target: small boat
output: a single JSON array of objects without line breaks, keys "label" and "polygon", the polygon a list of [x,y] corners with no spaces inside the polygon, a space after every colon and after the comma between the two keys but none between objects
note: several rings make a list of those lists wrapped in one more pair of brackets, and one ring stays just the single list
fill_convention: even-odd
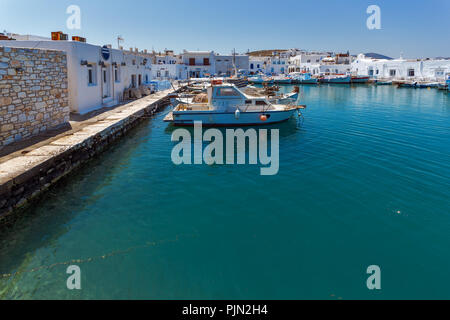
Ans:
[{"label": "small boat", "polygon": [[378,80],[374,83],[377,85],[391,85],[394,83],[391,81],[380,81]]},{"label": "small boat", "polygon": [[319,82],[320,81],[316,78],[313,78],[310,73],[293,73],[295,74],[291,74],[292,80],[293,83],[298,84],[318,84]]},{"label": "small boat", "polygon": [[327,75],[320,78],[320,82],[326,84],[350,84],[351,82],[351,76],[349,75]]},{"label": "small boat", "polygon": [[397,86],[399,88],[416,88],[417,86],[417,82],[409,81],[394,81],[393,84]]},{"label": "small boat", "polygon": [[260,84],[266,83],[273,84],[274,82],[273,78],[270,78],[265,76],[259,75],[258,75],[248,78],[249,83]]},{"label": "small boat", "polygon": [[352,76],[351,79],[351,83],[354,84],[367,84],[369,82],[370,78],[369,76]]},{"label": "small boat", "polygon": [[244,87],[248,86],[249,82],[248,78],[246,77],[231,77],[224,80],[227,82],[236,85],[236,87],[240,88],[244,88]]},{"label": "small boat", "polygon": [[440,84],[439,82],[420,82],[416,84],[416,87],[419,88],[438,88]]},{"label": "small boat", "polygon": [[278,77],[274,77],[273,80],[275,84],[290,84],[292,83],[292,79],[288,77],[280,76],[276,76]]},{"label": "small boat", "polygon": [[297,86],[295,86],[292,92],[291,92],[287,94],[283,94],[280,96],[270,97],[269,100],[271,103],[280,104],[287,104],[296,102],[299,98],[300,88]]},{"label": "small boat", "polygon": [[286,121],[306,106],[290,104],[290,105],[272,104],[266,97],[254,97],[246,95],[239,89],[235,85],[216,82],[212,82],[210,87],[207,90],[207,103],[180,104],[176,108],[165,117],[164,121],[169,122],[176,126],[193,126],[195,122],[202,122],[202,126],[218,127],[223,126],[227,127],[238,126],[252,126],[265,125],[282,122]]}]

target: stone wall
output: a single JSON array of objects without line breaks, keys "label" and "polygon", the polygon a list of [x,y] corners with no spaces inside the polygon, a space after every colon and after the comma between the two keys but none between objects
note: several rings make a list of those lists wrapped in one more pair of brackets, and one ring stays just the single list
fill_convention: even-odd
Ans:
[{"label": "stone wall", "polygon": [[68,122],[70,110],[68,102],[67,58],[65,52],[46,50],[0,47],[0,149],[11,143],[32,137],[47,130],[59,127]]}]

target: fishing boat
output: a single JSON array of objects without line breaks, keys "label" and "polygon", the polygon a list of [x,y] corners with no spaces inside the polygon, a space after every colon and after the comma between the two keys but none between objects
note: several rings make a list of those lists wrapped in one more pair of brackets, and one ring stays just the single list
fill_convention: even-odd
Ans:
[{"label": "fishing boat", "polygon": [[231,84],[226,84],[219,82],[212,82],[210,87],[207,90],[207,103],[180,104],[176,108],[165,117],[164,121],[169,122],[177,126],[192,126],[196,122],[202,122],[203,126],[217,127],[224,126],[252,126],[265,125],[282,122],[286,121],[306,106],[292,104],[288,105],[276,104],[272,104],[266,97],[256,97],[248,96],[235,86]]},{"label": "fishing boat", "polygon": [[440,84],[439,82],[418,82],[416,85],[417,88],[438,88]]},{"label": "fishing boat", "polygon": [[351,76],[349,75],[326,75],[320,78],[320,82],[326,84],[350,84],[351,82]]},{"label": "fishing boat", "polygon": [[369,82],[370,78],[369,76],[352,76],[351,79],[351,83],[354,84],[367,84]]},{"label": "fishing boat", "polygon": [[394,81],[393,84],[397,86],[399,88],[416,88],[417,86],[417,82],[412,81],[398,80],[396,81]]},{"label": "fishing boat", "polygon": [[269,97],[269,101],[272,103],[279,104],[287,104],[296,102],[299,98],[300,88],[297,86],[295,86],[292,92],[285,94],[278,95],[273,97]]},{"label": "fishing boat", "polygon": [[291,74],[292,80],[293,83],[298,84],[318,84],[319,80],[317,78],[313,78],[310,73],[293,73],[295,74]]},{"label": "fishing boat", "polygon": [[292,79],[290,77],[282,76],[278,76],[273,78],[273,82],[276,84],[290,84],[292,83]]},{"label": "fishing boat", "polygon": [[274,82],[273,78],[271,78],[261,75],[258,75],[248,78],[249,83],[260,84],[266,83],[273,84]]},{"label": "fishing boat", "polygon": [[231,77],[224,80],[227,82],[233,84],[237,87],[239,88],[243,88],[247,86],[248,86],[249,82],[247,77]]},{"label": "fishing boat", "polygon": [[391,85],[394,83],[391,81],[386,81],[378,80],[374,83],[377,85]]}]

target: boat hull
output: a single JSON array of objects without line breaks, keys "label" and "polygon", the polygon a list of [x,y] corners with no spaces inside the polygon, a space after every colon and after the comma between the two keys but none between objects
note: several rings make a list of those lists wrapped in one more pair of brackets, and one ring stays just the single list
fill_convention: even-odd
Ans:
[{"label": "boat hull", "polygon": [[356,77],[351,79],[351,83],[361,84],[365,84],[369,82],[370,78],[368,77]]},{"label": "boat hull", "polygon": [[318,79],[314,79],[302,80],[298,79],[300,80],[293,80],[293,83],[298,84],[306,85],[309,84],[313,84],[311,85],[317,84],[319,83]]},{"label": "boat hull", "polygon": [[274,80],[274,83],[277,84],[287,84],[287,85],[292,83],[292,80],[290,79],[284,79],[282,80]]},{"label": "boat hull", "polygon": [[320,82],[326,84],[350,84],[351,82],[351,78],[349,77],[344,77],[340,78],[332,78],[328,79],[324,78],[325,79],[320,79]]},{"label": "boat hull", "polygon": [[[193,126],[195,122],[202,122],[202,126],[217,127],[221,127],[225,126],[229,127],[238,126],[253,126],[268,125],[276,123],[280,123],[286,121],[293,116],[297,109],[291,109],[284,111],[270,111],[264,112],[260,111],[256,112],[241,112],[237,117],[235,113],[201,112],[172,112],[172,119],[164,121],[171,123],[176,126]],[[265,121],[261,120],[261,115],[265,115],[268,118]]]},{"label": "boat hull", "polygon": [[374,84],[379,85],[391,85],[393,84],[392,81],[378,81]]}]

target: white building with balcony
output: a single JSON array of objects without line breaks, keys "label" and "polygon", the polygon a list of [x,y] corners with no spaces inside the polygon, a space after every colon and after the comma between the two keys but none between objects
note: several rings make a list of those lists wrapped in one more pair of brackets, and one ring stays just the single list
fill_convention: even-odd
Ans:
[{"label": "white building with balcony", "polygon": [[187,77],[190,78],[199,78],[208,77],[215,74],[215,55],[214,51],[187,51],[185,49],[181,55],[182,56],[181,63],[186,67]]}]

